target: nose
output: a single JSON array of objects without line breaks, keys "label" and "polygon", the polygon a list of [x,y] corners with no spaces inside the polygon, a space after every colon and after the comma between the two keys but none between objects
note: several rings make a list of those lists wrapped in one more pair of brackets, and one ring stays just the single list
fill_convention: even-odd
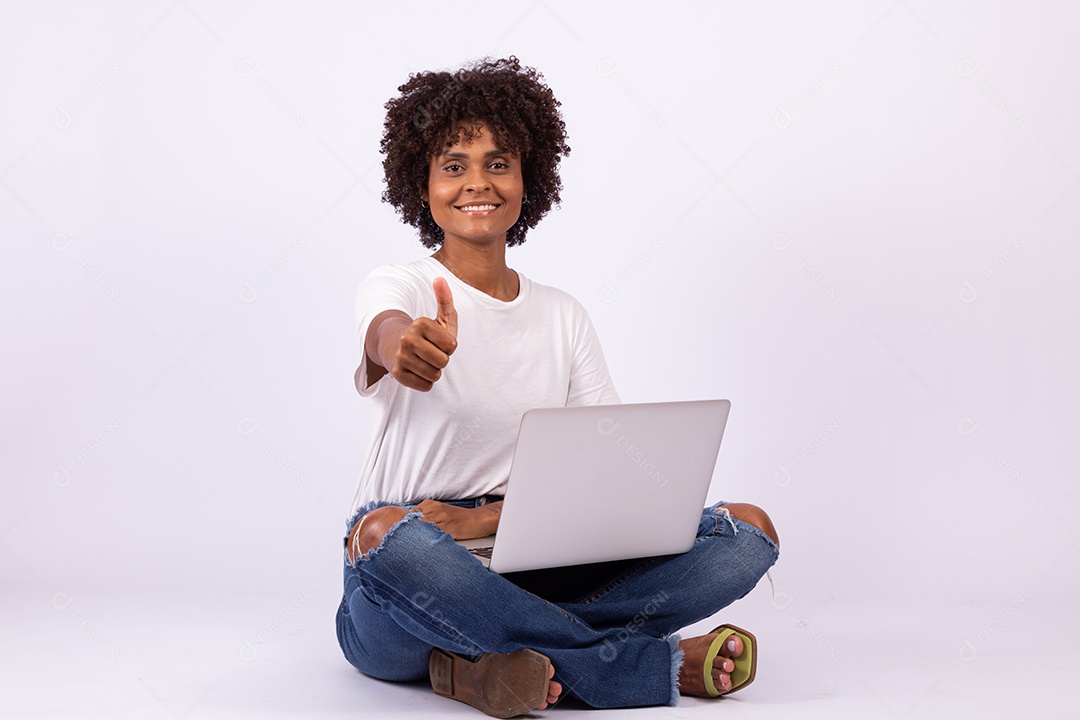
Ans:
[{"label": "nose", "polygon": [[475,165],[469,170],[465,180],[465,189],[474,192],[481,192],[490,188],[488,178],[484,175],[483,166]]}]

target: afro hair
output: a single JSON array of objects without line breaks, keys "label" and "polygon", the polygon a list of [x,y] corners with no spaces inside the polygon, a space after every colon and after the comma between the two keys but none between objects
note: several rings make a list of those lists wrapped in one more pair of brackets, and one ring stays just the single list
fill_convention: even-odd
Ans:
[{"label": "afro hair", "polygon": [[504,59],[482,59],[453,72],[426,72],[411,74],[408,81],[398,88],[400,95],[388,101],[381,147],[386,187],[381,198],[393,206],[404,222],[418,229],[421,242],[428,248],[438,248],[444,237],[420,195],[427,186],[430,160],[458,140],[471,141],[477,123],[484,123],[492,130],[496,144],[520,157],[527,200],[516,223],[508,230],[506,244],[511,247],[523,243],[527,233],[559,202],[562,185],[558,170],[559,161],[570,152],[559,102],[536,69],[522,66],[515,56]]}]

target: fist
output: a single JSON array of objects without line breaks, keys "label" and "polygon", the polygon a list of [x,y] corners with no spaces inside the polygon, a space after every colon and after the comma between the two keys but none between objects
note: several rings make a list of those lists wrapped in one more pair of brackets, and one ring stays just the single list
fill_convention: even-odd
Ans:
[{"label": "fist", "polygon": [[426,392],[441,378],[443,369],[448,365],[450,357],[457,347],[457,316],[450,289],[445,279],[440,277],[434,280],[433,289],[438,306],[435,318],[418,318],[407,327],[400,337],[391,374],[398,382],[409,388]]}]

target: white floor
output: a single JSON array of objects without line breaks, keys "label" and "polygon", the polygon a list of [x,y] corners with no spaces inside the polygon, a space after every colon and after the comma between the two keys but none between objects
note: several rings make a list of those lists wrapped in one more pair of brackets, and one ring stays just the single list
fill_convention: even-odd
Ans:
[{"label": "white floor", "polygon": [[[4,593],[0,603],[0,718],[80,718],[196,720],[200,718],[369,717],[479,718],[472,708],[434,696],[425,684],[384,684],[359,675],[342,658],[335,642],[333,620],[338,598],[322,590],[288,596],[151,596],[113,591]],[[856,607],[832,601],[799,604],[782,595],[773,600],[761,586],[722,618],[753,629],[761,643],[758,681],[739,695],[715,702],[686,699],[678,706],[612,710],[599,713],[569,702],[540,714],[563,718],[706,718],[721,713],[727,718],[1015,718],[1027,720],[1080,717],[1076,685],[1080,667],[1078,609],[1021,596],[1000,602],[936,607]]]}]

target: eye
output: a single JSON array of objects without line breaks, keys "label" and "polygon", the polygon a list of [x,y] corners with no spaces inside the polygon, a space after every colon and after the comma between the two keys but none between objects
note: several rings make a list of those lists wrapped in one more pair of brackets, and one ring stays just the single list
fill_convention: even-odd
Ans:
[{"label": "eye", "polygon": [[491,163],[491,168],[497,170],[505,170],[510,168],[509,164],[501,160],[497,160]]},{"label": "eye", "polygon": [[458,163],[449,163],[443,167],[444,170],[449,172],[454,173],[458,172],[464,168]]}]

